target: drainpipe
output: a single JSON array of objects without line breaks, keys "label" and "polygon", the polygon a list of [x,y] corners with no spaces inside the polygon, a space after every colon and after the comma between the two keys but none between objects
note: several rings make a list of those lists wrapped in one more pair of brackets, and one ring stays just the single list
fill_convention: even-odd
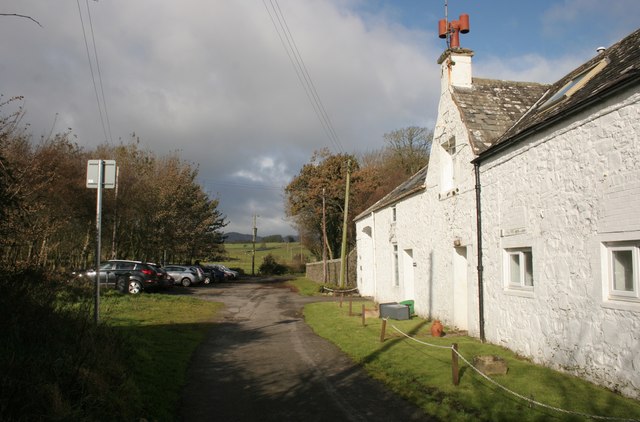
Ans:
[{"label": "drainpipe", "polygon": [[485,336],[484,306],[483,279],[482,230],[481,207],[481,191],[479,162],[474,162],[474,166],[476,185],[475,184],[476,198],[476,212],[477,234],[477,263],[478,285],[479,322],[480,339],[483,343],[486,341]]}]

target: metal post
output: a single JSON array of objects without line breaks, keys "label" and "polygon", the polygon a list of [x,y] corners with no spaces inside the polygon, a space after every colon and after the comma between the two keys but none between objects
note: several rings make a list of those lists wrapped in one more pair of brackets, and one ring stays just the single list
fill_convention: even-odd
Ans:
[{"label": "metal post", "polygon": [[96,240],[95,263],[95,287],[94,310],[94,320],[95,324],[99,324],[99,313],[100,291],[100,268],[101,246],[101,225],[102,191],[104,180],[104,160],[99,160],[99,164],[97,194],[96,217]]}]

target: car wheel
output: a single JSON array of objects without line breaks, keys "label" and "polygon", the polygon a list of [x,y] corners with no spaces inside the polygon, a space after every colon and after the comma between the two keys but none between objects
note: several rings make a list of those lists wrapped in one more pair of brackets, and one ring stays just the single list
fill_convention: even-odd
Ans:
[{"label": "car wheel", "polygon": [[207,285],[211,283],[211,278],[207,276],[203,280],[203,284]]},{"label": "car wheel", "polygon": [[139,281],[134,280],[130,280],[128,286],[128,290],[130,294],[139,294],[142,290],[142,286]]},{"label": "car wheel", "polygon": [[126,293],[127,291],[127,279],[124,277],[119,277],[116,282],[116,289],[121,293]]},{"label": "car wheel", "polygon": [[185,287],[189,287],[191,284],[191,280],[188,278],[186,277],[181,280],[181,285]]}]

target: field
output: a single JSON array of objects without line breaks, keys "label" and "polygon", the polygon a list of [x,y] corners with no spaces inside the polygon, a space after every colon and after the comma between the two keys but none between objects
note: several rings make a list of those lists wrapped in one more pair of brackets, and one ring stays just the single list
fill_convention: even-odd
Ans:
[{"label": "field", "polygon": [[[257,274],[261,263],[263,262],[264,257],[270,254],[275,258],[278,263],[289,265],[293,263],[295,258],[301,255],[308,261],[313,259],[309,251],[298,242],[292,242],[288,243],[284,242],[282,243],[256,243],[255,262],[255,273]],[[235,243],[225,244],[225,248],[228,254],[228,260],[221,263],[231,268],[238,268],[243,270],[245,274],[252,275],[252,242],[245,243]]]}]

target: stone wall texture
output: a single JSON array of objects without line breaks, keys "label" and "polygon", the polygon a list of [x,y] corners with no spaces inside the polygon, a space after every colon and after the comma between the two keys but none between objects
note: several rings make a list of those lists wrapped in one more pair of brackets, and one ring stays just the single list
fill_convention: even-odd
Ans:
[{"label": "stone wall texture", "polygon": [[[572,373],[635,398],[640,398],[640,301],[636,298],[622,300],[610,297],[606,249],[608,242],[640,242],[640,94],[636,88],[532,135],[517,145],[482,163],[481,167],[483,242],[485,333],[488,341],[507,347],[541,364]],[[358,263],[357,282],[360,292],[380,303],[413,299],[418,316],[440,319],[447,325],[469,330],[470,335],[479,336],[475,180],[467,132],[447,86],[443,83],[425,191],[363,217],[356,222]],[[530,248],[533,256],[533,288],[514,288],[505,281],[506,248]],[[443,189],[444,166],[451,166],[442,144],[455,139],[456,151],[451,170],[455,177],[452,189]]]},{"label": "stone wall texture", "polygon": [[[357,251],[354,249],[347,256],[346,282],[346,286],[354,287],[357,285],[356,280]],[[319,283],[323,283],[324,265],[322,261],[306,263],[306,278]],[[327,260],[327,266],[328,284],[339,284],[341,267],[341,259]]]},{"label": "stone wall texture", "polygon": [[[634,397],[640,397],[640,300],[613,300],[609,294],[606,243],[614,241],[640,241],[640,95],[637,91],[619,96],[556,127],[548,128],[481,166],[486,337],[489,341],[505,346],[546,365],[568,371]],[[510,287],[505,280],[505,248],[531,247],[533,257],[534,289],[524,290]]]}]

